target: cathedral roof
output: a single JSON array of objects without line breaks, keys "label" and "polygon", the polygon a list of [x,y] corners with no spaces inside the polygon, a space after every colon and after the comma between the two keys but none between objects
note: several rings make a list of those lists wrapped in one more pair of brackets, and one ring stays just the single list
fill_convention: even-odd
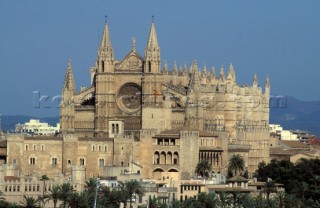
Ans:
[{"label": "cathedral roof", "polygon": [[214,134],[209,132],[200,130],[190,127],[182,127],[178,128],[169,130],[165,130],[156,135],[156,137],[163,137],[161,136],[169,137],[173,137],[180,136],[180,132],[183,131],[195,131],[199,132],[199,137],[216,137],[218,136]]}]

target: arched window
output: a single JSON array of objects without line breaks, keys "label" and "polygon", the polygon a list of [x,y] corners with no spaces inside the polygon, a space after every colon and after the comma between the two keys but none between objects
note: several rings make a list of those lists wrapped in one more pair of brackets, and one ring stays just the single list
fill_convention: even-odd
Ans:
[{"label": "arched window", "polygon": [[154,154],[154,164],[160,164],[160,155],[158,151],[157,150]]},{"label": "arched window", "polygon": [[99,159],[99,166],[102,167],[104,166],[104,159]]},{"label": "arched window", "polygon": [[13,164],[16,164],[16,159],[13,159]]},{"label": "arched window", "polygon": [[58,159],[55,157],[53,157],[51,163],[52,161],[52,165],[57,165],[58,163],[57,164]]},{"label": "arched window", "polygon": [[29,145],[25,145],[25,150],[28,151],[28,149]]},{"label": "arched window", "polygon": [[81,158],[80,161],[80,165],[85,165],[85,159]]},{"label": "arched window", "polygon": [[92,145],[92,151],[95,151],[95,145]]},{"label": "arched window", "polygon": [[98,151],[101,151],[101,145],[98,146]]},{"label": "arched window", "polygon": [[179,164],[179,156],[178,152],[174,152],[173,157],[173,164],[177,164],[175,165]]},{"label": "arched window", "polygon": [[104,151],[107,152],[108,150],[108,146],[104,146]]},{"label": "arched window", "polygon": [[33,146],[33,150],[36,151],[37,149],[37,145],[34,144]]},{"label": "arched window", "polygon": [[41,145],[41,151],[44,151],[45,149],[45,145]]},{"label": "arched window", "polygon": [[34,165],[36,163],[36,159],[34,157],[30,157],[29,162],[29,164]]}]

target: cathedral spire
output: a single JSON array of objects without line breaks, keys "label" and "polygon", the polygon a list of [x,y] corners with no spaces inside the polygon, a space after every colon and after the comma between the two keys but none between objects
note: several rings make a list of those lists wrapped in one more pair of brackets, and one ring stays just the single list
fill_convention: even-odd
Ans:
[{"label": "cathedral spire", "polygon": [[66,90],[70,90],[74,91],[75,89],[74,77],[73,76],[71,64],[71,60],[69,57],[68,62],[67,71],[65,75],[63,89]]},{"label": "cathedral spire", "polygon": [[105,21],[103,34],[98,52],[98,59],[97,64],[99,73],[100,72],[113,72],[114,66],[114,54],[109,32],[108,25],[107,21]]},{"label": "cathedral spire", "polygon": [[184,63],[183,75],[187,75],[188,73],[188,71],[186,63]]},{"label": "cathedral spire", "polygon": [[234,69],[232,64],[231,62],[229,69],[227,77],[227,80],[229,80],[233,82],[235,82],[236,79]]},{"label": "cathedral spire", "polygon": [[253,85],[256,86],[258,85],[258,79],[256,74],[254,74],[253,81]]},{"label": "cathedral spire", "polygon": [[151,27],[148,40],[147,46],[146,50],[154,48],[159,48],[157,38],[155,27],[154,21],[152,21]]},{"label": "cathedral spire", "polygon": [[214,66],[212,66],[212,70],[211,74],[212,78],[215,78],[215,70]]},{"label": "cathedral spire", "polygon": [[178,71],[176,61],[174,63],[174,67],[173,74],[176,75],[178,74]]},{"label": "cathedral spire", "polygon": [[145,49],[145,73],[159,73],[160,71],[160,48],[158,44],[157,38],[154,21],[152,21],[151,27],[148,40],[147,45]]},{"label": "cathedral spire", "polygon": [[266,86],[264,87],[269,88],[270,88],[270,83],[269,76],[267,76],[266,82]]},{"label": "cathedral spire", "polygon": [[220,71],[220,78],[224,80],[225,78],[224,69],[222,64]]},{"label": "cathedral spire", "polygon": [[112,47],[109,31],[107,21],[105,21],[103,35],[101,40],[100,47],[99,49],[102,50],[107,51],[111,51],[113,50]]},{"label": "cathedral spire", "polygon": [[206,77],[207,75],[207,69],[206,64],[204,64],[203,75],[203,77]]}]

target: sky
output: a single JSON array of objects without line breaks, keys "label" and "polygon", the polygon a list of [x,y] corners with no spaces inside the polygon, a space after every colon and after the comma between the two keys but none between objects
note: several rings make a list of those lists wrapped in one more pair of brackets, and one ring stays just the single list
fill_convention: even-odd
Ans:
[{"label": "sky", "polygon": [[[18,1],[14,0],[0,0],[0,114],[7,115],[58,116],[60,112],[53,97],[61,95],[63,81],[67,66],[67,59],[71,58],[73,71],[77,88],[90,85],[89,69],[96,60],[98,47],[102,34],[106,14],[116,60],[122,60],[130,50],[132,37],[136,38],[137,49],[143,56],[149,32],[153,14],[162,58],[172,70],[175,60],[178,66],[185,64],[189,66],[194,59],[202,69],[206,63],[207,68],[215,67],[217,72],[223,64],[226,72],[232,62],[236,73],[237,83],[242,84],[252,84],[253,75],[257,74],[260,86],[264,88],[266,76],[270,77],[272,95],[290,95],[302,100],[320,100],[320,67],[320,0],[270,0],[266,1],[254,0],[188,0],[184,1],[174,0],[133,0],[127,1],[105,0],[41,0]],[[38,96],[48,96],[48,102],[38,104]]]}]

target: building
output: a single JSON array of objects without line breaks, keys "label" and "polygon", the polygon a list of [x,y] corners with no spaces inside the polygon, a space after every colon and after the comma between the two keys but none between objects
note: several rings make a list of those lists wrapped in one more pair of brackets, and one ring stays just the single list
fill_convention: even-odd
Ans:
[{"label": "building", "polygon": [[132,46],[126,57],[119,61],[115,59],[107,22],[106,21],[96,62],[90,69],[91,85],[77,92],[70,59],[63,84],[60,112],[61,133],[56,136],[43,136],[7,135],[7,162],[15,167],[19,175],[45,174],[49,176],[59,173],[68,176],[75,174],[74,167],[84,167],[85,178],[105,176],[111,168],[115,171],[123,169],[129,173],[138,173],[140,177],[166,181],[173,180],[177,186],[179,181],[192,179],[195,175],[195,166],[202,160],[209,160],[214,172],[226,173],[229,157],[233,154],[243,154],[247,169],[250,175],[257,169],[259,162],[269,161],[269,106],[270,84],[268,77],[264,90],[258,84],[258,79],[254,75],[252,85],[239,86],[236,81],[236,76],[232,63],[226,73],[223,67],[217,73],[213,67],[210,71],[204,64],[202,71],[195,60],[188,68],[186,64],[178,69],[177,63],[171,71],[165,63],[162,69],[159,43],[153,21],[143,57],[137,52],[135,39],[133,37]]},{"label": "building", "polygon": [[272,124],[268,125],[270,126],[270,132],[273,134],[277,135],[278,138],[282,140],[295,140],[295,141],[299,140],[298,134],[292,131],[288,130],[284,130],[282,126],[279,124]]},{"label": "building", "polygon": [[40,120],[36,119],[30,119],[30,121],[25,123],[26,124],[17,124],[15,128],[16,128],[15,131],[19,133],[26,133],[30,135],[54,135],[59,133],[60,130],[60,126],[59,122],[56,126],[57,127],[50,126],[48,123],[40,122]]}]

